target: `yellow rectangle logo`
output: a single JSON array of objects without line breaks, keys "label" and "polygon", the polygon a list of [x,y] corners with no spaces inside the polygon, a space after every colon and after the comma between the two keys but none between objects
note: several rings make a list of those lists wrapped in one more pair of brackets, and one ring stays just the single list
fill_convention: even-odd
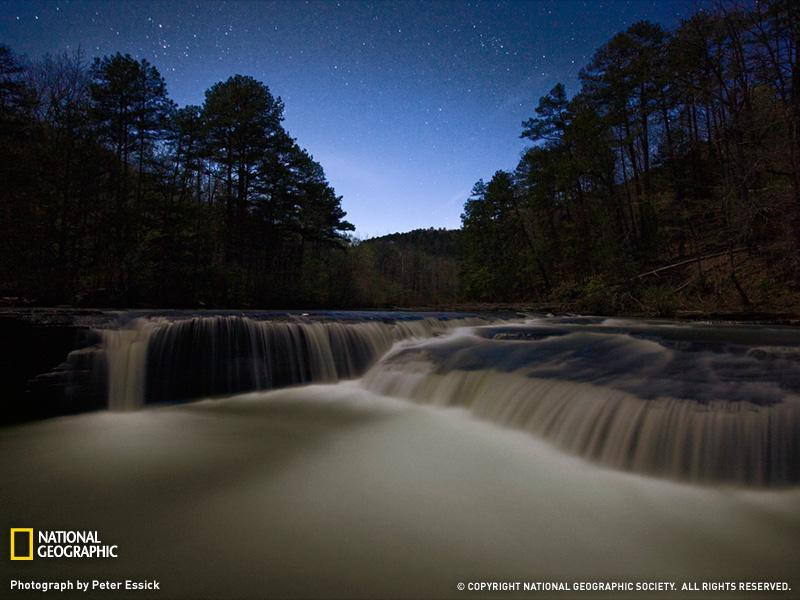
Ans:
[{"label": "yellow rectangle logo", "polygon": [[[33,528],[10,528],[10,560],[33,560],[34,547],[33,538]],[[27,535],[27,554],[18,555],[17,551],[25,551],[25,546],[24,542],[26,533]],[[21,544],[16,543],[18,540],[18,535]]]}]

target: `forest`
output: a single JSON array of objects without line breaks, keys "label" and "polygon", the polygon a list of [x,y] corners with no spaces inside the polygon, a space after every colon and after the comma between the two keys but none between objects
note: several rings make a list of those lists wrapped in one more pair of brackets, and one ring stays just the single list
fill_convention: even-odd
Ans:
[{"label": "forest", "polygon": [[800,5],[789,0],[773,0],[750,4],[718,3],[713,11],[700,10],[671,32],[651,22],[636,23],[601,46],[580,73],[580,90],[570,98],[559,82],[539,101],[532,117],[522,124],[521,136],[532,143],[513,172],[497,171],[488,182],[478,181],[463,211],[462,293],[468,299],[499,302],[537,299],[600,314],[641,311],[671,316],[679,307],[711,312],[717,309],[798,313],[797,291],[800,280],[800,11]]},{"label": "forest", "polygon": [[0,245],[0,294],[6,303],[181,307],[320,307],[445,306],[512,303],[607,314],[641,312],[669,316],[680,310],[800,313],[800,7],[790,0],[773,0],[744,5],[727,1],[697,12],[671,31],[651,22],[637,22],[602,45],[580,72],[580,88],[572,95],[557,81],[521,126],[521,136],[530,142],[515,168],[478,181],[464,207],[461,231],[427,229],[358,241],[322,166],[282,127],[283,102],[252,77],[236,75],[207,89],[203,105],[179,107],[167,95],[165,80],[154,65],[121,53],[88,61],[78,53],[27,60],[0,46]]},{"label": "forest", "polygon": [[335,304],[344,286],[335,281],[353,225],[346,221],[340,198],[326,180],[322,167],[282,128],[283,105],[262,82],[238,74],[207,89],[203,105],[179,107],[168,97],[165,81],[154,65],[119,53],[86,63],[80,53],[51,56],[23,64],[8,47],[0,47],[0,145],[2,177],[2,250],[0,268],[1,294],[43,304],[74,304],[94,306],[216,306]]}]

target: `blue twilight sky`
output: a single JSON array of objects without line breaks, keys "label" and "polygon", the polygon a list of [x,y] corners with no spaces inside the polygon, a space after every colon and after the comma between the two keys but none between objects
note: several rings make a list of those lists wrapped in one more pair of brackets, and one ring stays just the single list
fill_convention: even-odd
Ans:
[{"label": "blue twilight sky", "polygon": [[285,127],[323,166],[359,236],[365,237],[429,226],[459,227],[462,205],[476,179],[490,177],[498,169],[513,169],[525,144],[518,138],[522,121],[532,115],[537,100],[560,80],[571,94],[576,91],[578,71],[605,40],[636,21],[647,19],[671,28],[697,8],[694,1],[649,0],[465,2],[455,1],[399,2],[235,1],[231,2],[0,0],[0,41],[28,58],[80,47],[89,58],[119,51],[152,61],[165,77],[171,97],[180,104],[201,104],[207,87],[235,73],[254,75],[285,101]]}]

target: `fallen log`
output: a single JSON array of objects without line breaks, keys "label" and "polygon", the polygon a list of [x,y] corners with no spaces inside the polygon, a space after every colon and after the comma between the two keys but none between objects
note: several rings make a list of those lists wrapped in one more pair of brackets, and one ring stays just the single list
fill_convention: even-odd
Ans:
[{"label": "fallen log", "polygon": [[700,257],[695,257],[687,259],[649,271],[637,275],[637,280],[652,275],[656,275],[664,271],[701,261],[726,255],[730,253],[734,254],[746,251],[746,248],[740,248],[732,250],[725,250]]}]

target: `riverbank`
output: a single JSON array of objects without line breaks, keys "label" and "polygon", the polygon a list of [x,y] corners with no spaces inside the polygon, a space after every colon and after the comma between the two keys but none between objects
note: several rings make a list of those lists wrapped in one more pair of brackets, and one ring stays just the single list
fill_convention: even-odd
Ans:
[{"label": "riverbank", "polygon": [[245,307],[224,310],[204,307],[189,310],[148,308],[144,309],[90,308],[67,306],[12,306],[0,307],[0,319],[18,319],[40,327],[78,326],[85,327],[112,322],[121,315],[141,313],[150,314],[164,314],[184,312],[201,314],[243,314],[254,313],[287,318],[307,317],[322,318],[327,314],[336,315],[347,313],[357,313],[371,315],[389,312],[406,313],[428,313],[434,315],[451,313],[482,314],[507,318],[529,315],[553,316],[584,315],[640,319],[669,318],[685,321],[703,321],[757,323],[800,326],[800,307],[793,304],[755,307],[749,310],[732,307],[721,307],[690,305],[678,308],[668,316],[653,309],[626,310],[601,313],[582,311],[579,302],[532,302],[471,302],[378,307],[360,308],[354,311],[336,309],[324,310],[308,308],[270,309],[259,310]]},{"label": "riverbank", "polygon": [[412,310],[514,311],[526,313],[563,315],[575,314],[638,318],[668,318],[689,321],[757,322],[773,324],[800,325],[800,287],[795,281],[797,277],[786,268],[786,258],[776,249],[772,254],[756,255],[740,252],[735,253],[735,270],[730,269],[731,256],[724,253],[712,253],[701,258],[676,260],[623,279],[610,279],[599,275],[582,282],[566,280],[555,282],[553,291],[544,298],[513,302],[462,302],[414,306]]},{"label": "riverbank", "polygon": [[[510,313],[563,316],[585,314],[577,310],[577,306],[573,303],[556,304],[552,303],[535,303],[516,302],[512,303],[473,303],[400,307],[387,307],[387,310],[403,310],[425,312],[447,311],[485,313]],[[757,311],[727,310],[702,310],[694,308],[678,309],[669,318],[685,321],[699,321],[757,323],[794,326],[800,326],[800,309],[796,312],[761,310]],[[596,316],[642,319],[666,318],[654,310],[642,310],[638,311],[620,311]]]}]

